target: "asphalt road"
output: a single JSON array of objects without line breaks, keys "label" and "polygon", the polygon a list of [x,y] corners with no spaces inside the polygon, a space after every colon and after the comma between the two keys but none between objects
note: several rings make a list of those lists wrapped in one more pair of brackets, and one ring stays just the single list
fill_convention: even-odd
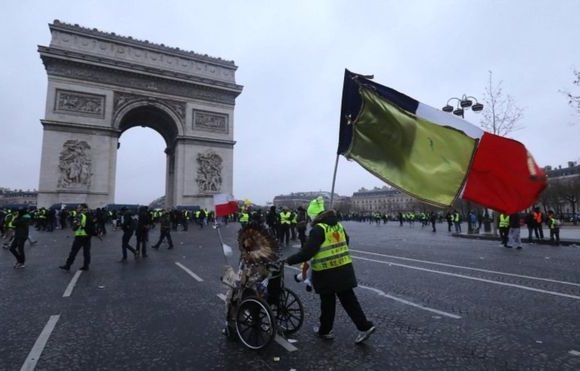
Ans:
[{"label": "asphalt road", "polygon": [[[286,269],[286,284],[299,294],[305,309],[305,323],[290,343],[281,339],[260,352],[246,350],[241,343],[226,339],[221,333],[224,322],[224,304],[220,296],[226,291],[218,279],[223,272],[224,260],[215,230],[193,227],[187,232],[173,232],[176,249],[149,250],[149,258],[119,264],[121,232],[110,232],[103,241],[93,240],[93,262],[89,272],[75,273],[82,262],[82,252],[69,274],[58,269],[67,256],[72,240],[71,231],[36,232],[39,243],[31,247],[27,245],[27,268],[13,270],[14,259],[7,250],[0,250],[0,370],[36,369],[41,370],[291,370],[342,370],[525,369],[580,370],[580,248],[526,245],[522,251],[500,247],[497,241],[471,240],[451,237],[442,225],[436,234],[428,228],[346,222],[345,226],[351,238],[351,250],[359,284],[355,291],[367,315],[377,326],[377,330],[364,346],[355,346],[356,329],[339,305],[334,331],[337,339],[325,342],[312,334],[312,327],[317,324],[319,305],[318,297],[293,280],[294,269]],[[226,242],[235,247],[236,224],[222,227]],[[295,245],[282,249],[285,256],[297,251]],[[156,229],[150,238],[155,242],[158,234]]]}]

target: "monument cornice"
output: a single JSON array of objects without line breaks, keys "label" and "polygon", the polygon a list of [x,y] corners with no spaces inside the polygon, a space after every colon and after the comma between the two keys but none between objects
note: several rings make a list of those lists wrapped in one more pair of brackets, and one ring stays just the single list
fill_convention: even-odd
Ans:
[{"label": "monument cornice", "polygon": [[235,99],[242,91],[235,91],[193,82],[174,79],[164,76],[152,75],[107,67],[95,64],[51,56],[46,54],[41,56],[48,75],[84,81],[130,89],[142,92],[153,92],[160,94],[190,98],[231,105],[235,105]]},{"label": "monument cornice", "polygon": [[176,142],[187,142],[195,144],[208,145],[226,148],[233,148],[237,141],[223,139],[219,139],[203,137],[189,136],[179,136],[176,138]]},{"label": "monument cornice", "polygon": [[154,50],[165,54],[183,57],[193,60],[219,65],[234,70],[238,69],[233,61],[209,56],[206,54],[203,55],[192,51],[183,50],[177,47],[170,47],[163,44],[152,43],[147,40],[141,40],[130,37],[123,36],[103,31],[93,28],[82,27],[77,24],[69,24],[56,19],[49,27],[51,31],[56,30],[103,40],[134,46],[145,49]]},{"label": "monument cornice", "polygon": [[96,56],[59,48],[38,46],[38,51],[45,65],[50,59],[67,61],[107,68],[130,73],[141,73],[152,76],[196,84],[197,85],[202,85],[219,89],[219,88],[237,93],[236,96],[242,92],[243,86],[214,79],[186,74],[154,67],[117,60],[104,57]]},{"label": "monument cornice", "polygon": [[110,127],[106,127],[97,125],[83,124],[72,123],[67,121],[48,120],[42,119],[44,120],[40,120],[45,130],[59,131],[68,132],[74,132],[84,134],[92,134],[103,135],[113,137],[119,137],[122,131],[114,129]]}]

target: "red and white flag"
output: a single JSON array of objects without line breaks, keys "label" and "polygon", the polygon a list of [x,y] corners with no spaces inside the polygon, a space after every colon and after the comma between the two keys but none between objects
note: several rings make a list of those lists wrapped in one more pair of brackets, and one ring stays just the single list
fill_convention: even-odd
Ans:
[{"label": "red and white flag", "polygon": [[227,216],[236,212],[237,212],[238,206],[237,202],[231,194],[225,194],[216,194],[213,196],[214,200],[214,205],[216,217],[220,217]]}]

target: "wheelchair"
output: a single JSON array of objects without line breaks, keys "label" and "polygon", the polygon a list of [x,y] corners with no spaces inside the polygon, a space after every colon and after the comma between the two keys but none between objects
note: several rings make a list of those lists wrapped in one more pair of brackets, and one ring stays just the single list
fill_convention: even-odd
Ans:
[{"label": "wheelchair", "polygon": [[304,317],[303,306],[297,294],[284,286],[284,262],[272,262],[257,264],[249,264],[242,261],[236,274],[231,266],[227,266],[221,281],[228,287],[228,293],[226,297],[226,325],[225,334],[232,339],[239,339],[243,345],[252,350],[261,350],[270,344],[277,334],[286,336],[299,330],[303,323]]}]

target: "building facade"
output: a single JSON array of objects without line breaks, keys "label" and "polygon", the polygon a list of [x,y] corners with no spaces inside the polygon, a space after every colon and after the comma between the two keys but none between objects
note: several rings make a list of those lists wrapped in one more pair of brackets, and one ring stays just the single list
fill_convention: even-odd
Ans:
[{"label": "building facade", "polygon": [[38,193],[35,191],[29,191],[4,189],[0,189],[0,208],[5,206],[16,205],[35,207],[37,203],[37,197]]},{"label": "building facade", "polygon": [[353,194],[351,201],[352,205],[352,212],[359,213],[377,212],[392,215],[401,212],[408,212],[421,210],[430,207],[399,190],[385,186],[382,189],[377,187],[371,190],[363,188]]},{"label": "building facade", "polygon": [[[320,192],[301,192],[291,193],[287,195],[279,195],[274,197],[272,204],[278,208],[283,207],[287,207],[290,209],[295,209],[300,206],[304,207],[306,208],[311,201],[319,196],[324,198],[326,206],[330,205],[331,192],[318,191]],[[333,199],[333,208],[342,212],[347,212],[350,208],[350,197],[339,196],[339,195],[335,193]]]}]

